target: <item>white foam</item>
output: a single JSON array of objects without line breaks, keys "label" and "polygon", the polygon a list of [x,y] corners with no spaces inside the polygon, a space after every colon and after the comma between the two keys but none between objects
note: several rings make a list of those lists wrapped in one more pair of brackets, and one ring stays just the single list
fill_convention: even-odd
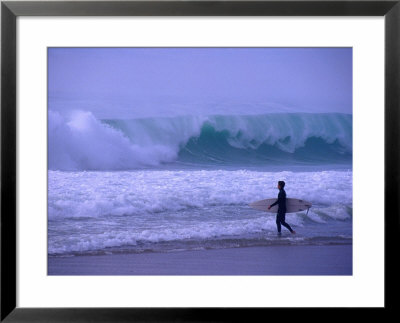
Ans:
[{"label": "white foam", "polygon": [[324,206],[335,205],[329,216],[340,219],[342,212],[337,211],[337,205],[352,205],[352,171],[294,172],[261,172],[244,170],[230,171],[219,170],[207,171],[152,171],[147,171],[99,172],[71,172],[49,171],[49,217],[96,217],[110,215],[136,215],[168,211],[179,211],[192,208],[204,208],[210,206],[239,205],[246,205],[253,201],[277,195],[276,182],[284,179],[287,183],[286,189],[287,196],[307,200],[315,204]]},{"label": "white foam", "polygon": [[[49,193],[48,197],[49,227],[49,253],[77,252],[129,245],[136,245],[137,241],[156,242],[190,239],[211,239],[226,236],[245,236],[263,231],[276,232],[275,216],[249,208],[247,204],[258,199],[276,197],[278,192],[275,186],[278,180],[285,180],[287,196],[308,200],[314,204],[307,218],[316,224],[323,224],[329,220],[340,221],[351,219],[348,209],[352,203],[352,172],[345,171],[301,172],[261,172],[244,170],[230,171],[217,170],[177,171],[145,171],[98,172],[71,172],[49,171]],[[297,214],[286,214],[287,222],[296,227],[303,227],[306,218],[304,212]]]}]

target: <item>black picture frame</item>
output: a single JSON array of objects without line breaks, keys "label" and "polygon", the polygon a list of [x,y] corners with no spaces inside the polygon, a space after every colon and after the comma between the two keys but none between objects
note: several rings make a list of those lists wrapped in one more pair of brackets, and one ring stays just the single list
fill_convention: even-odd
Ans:
[{"label": "black picture frame", "polygon": [[[243,314],[247,322],[253,317],[264,317],[266,310],[277,311],[277,315],[288,315],[281,312],[288,309],[167,308],[16,308],[17,291],[16,280],[16,184],[16,133],[16,19],[20,16],[385,16],[385,154],[385,188],[385,308],[368,312],[369,319],[374,312],[381,318],[382,311],[395,311],[397,303],[394,292],[399,283],[396,263],[398,252],[397,246],[400,228],[399,209],[400,152],[399,148],[400,94],[400,0],[358,1],[343,1],[325,0],[303,1],[299,0],[285,1],[270,0],[247,1],[163,1],[2,1],[1,6],[1,295],[1,322],[79,322],[94,321],[102,322],[185,321],[240,321]],[[317,318],[324,319],[326,314],[314,313]],[[326,309],[330,318],[335,315],[333,311]],[[305,312],[297,309],[299,314]]]}]

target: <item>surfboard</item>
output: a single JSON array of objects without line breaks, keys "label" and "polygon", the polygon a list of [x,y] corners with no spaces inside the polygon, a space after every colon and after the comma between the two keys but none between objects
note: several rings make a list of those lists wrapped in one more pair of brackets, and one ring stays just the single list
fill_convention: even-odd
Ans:
[{"label": "surfboard", "polygon": [[[292,213],[307,210],[313,205],[309,202],[304,200],[292,198],[286,198],[286,213]],[[274,203],[277,199],[278,198],[269,198],[271,199],[266,199],[254,202],[249,204],[250,207],[255,209],[272,213],[277,213],[278,209],[278,205],[273,206],[272,208],[268,210],[268,206]]]}]

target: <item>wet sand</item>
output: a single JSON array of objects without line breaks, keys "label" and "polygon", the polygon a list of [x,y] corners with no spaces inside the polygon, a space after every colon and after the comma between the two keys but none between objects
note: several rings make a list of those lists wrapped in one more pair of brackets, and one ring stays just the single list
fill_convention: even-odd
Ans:
[{"label": "wet sand", "polygon": [[119,254],[65,257],[48,257],[48,275],[55,275],[352,275],[352,245],[329,245],[327,246],[276,246],[187,251],[163,253]]}]

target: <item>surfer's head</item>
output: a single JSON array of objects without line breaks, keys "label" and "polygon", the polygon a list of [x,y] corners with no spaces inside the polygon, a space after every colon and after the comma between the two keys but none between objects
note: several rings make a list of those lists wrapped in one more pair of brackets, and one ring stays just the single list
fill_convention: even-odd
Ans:
[{"label": "surfer's head", "polygon": [[278,181],[278,187],[279,189],[283,189],[285,185],[285,182],[283,181]]}]

